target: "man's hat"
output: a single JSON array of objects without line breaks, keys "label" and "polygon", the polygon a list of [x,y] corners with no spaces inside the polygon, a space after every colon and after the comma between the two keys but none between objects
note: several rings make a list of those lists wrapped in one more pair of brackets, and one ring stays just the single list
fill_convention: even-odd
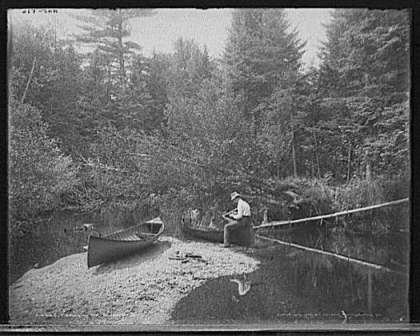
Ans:
[{"label": "man's hat", "polygon": [[231,193],[231,200],[233,200],[238,197],[240,197],[240,194],[236,192],[232,192],[234,193]]}]

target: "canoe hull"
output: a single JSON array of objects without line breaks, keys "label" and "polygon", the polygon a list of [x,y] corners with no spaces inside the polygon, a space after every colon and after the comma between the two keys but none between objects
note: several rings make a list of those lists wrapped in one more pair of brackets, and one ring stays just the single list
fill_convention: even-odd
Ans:
[{"label": "canoe hull", "polygon": [[152,246],[164,230],[164,223],[155,219],[155,222],[150,221],[130,228],[113,233],[104,237],[98,237],[91,235],[88,242],[88,250],[87,259],[88,267],[92,267],[104,263],[116,260],[123,257],[139,252]]},{"label": "canoe hull", "polygon": [[[224,243],[224,231],[220,230],[203,230],[192,228],[188,226],[184,226],[183,231],[185,235],[191,237],[211,242],[220,243]],[[245,246],[249,246],[253,245],[254,238],[249,236],[249,232],[248,232],[242,228],[238,228],[232,231],[230,242],[237,245]],[[250,233],[253,235],[253,232]]]},{"label": "canoe hull", "polygon": [[154,243],[154,240],[144,241],[120,241],[110,240],[98,237],[92,236],[89,237],[88,250],[88,267],[92,267],[103,263],[113,261],[118,259],[140,251],[150,246]]},{"label": "canoe hull", "polygon": [[196,229],[186,226],[184,226],[183,229],[184,234],[191,237],[202,239],[207,241],[219,243],[223,243],[224,241],[224,232],[219,230],[217,232],[216,230],[208,231]]},{"label": "canoe hull", "polygon": [[[186,224],[182,224],[182,232],[188,237],[195,238],[211,242],[220,243],[224,243],[224,230],[204,230],[196,228],[191,227]],[[252,246],[255,240],[255,226],[251,233],[251,238],[248,231],[242,228],[238,228],[232,231],[231,243],[238,245],[247,246]],[[288,235],[293,232],[296,231],[296,227],[285,226],[284,228],[278,229],[275,232],[282,235]],[[272,234],[272,229],[267,228],[259,231],[262,232],[267,231],[267,233]]]}]

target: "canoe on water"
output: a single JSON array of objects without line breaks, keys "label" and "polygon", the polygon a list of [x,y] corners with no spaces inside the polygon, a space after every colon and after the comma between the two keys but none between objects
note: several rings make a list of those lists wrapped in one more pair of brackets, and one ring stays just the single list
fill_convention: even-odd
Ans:
[{"label": "canoe on water", "polygon": [[157,240],[164,230],[164,222],[158,217],[144,223],[100,237],[92,235],[89,236],[87,257],[88,267],[91,267],[129,255],[147,248],[153,245],[156,240]]}]

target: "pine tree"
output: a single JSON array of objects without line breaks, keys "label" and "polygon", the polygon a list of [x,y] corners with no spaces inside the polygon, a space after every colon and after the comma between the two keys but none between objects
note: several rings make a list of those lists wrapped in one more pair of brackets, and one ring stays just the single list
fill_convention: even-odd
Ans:
[{"label": "pine tree", "polygon": [[[243,116],[252,125],[251,136],[258,139],[257,145],[251,152],[249,162],[259,162],[260,166],[265,166],[272,171],[268,166],[285,166],[283,159],[286,154],[290,163],[289,174],[298,175],[297,170],[295,124],[296,114],[299,108],[298,95],[298,83],[301,77],[300,70],[304,44],[299,41],[296,31],[292,31],[283,9],[247,9],[234,11],[233,21],[224,59],[227,68],[229,85],[238,99]],[[269,155],[262,158],[258,151]],[[279,170],[274,168],[275,175],[279,176]],[[266,148],[276,148],[275,152],[268,150]],[[260,162],[256,157],[261,157],[265,162]],[[247,169],[253,170],[250,164]]]},{"label": "pine tree", "polygon": [[148,9],[121,9],[109,10],[105,9],[101,10],[97,9],[91,11],[90,15],[72,15],[77,19],[85,23],[80,26],[85,32],[76,36],[76,41],[97,47],[100,51],[109,56],[112,62],[116,64],[118,80],[121,87],[125,88],[127,76],[127,72],[126,65],[127,61],[127,56],[135,53],[135,50],[140,50],[141,48],[137,43],[125,40],[130,34],[129,19],[138,18],[153,15],[155,11]]},{"label": "pine tree", "polygon": [[263,101],[271,96],[276,89],[288,86],[300,67],[300,60],[302,53],[303,44],[298,40],[296,31],[289,32],[290,25],[287,20],[284,10],[278,9],[243,9],[234,11],[232,25],[224,59],[227,67],[230,84],[235,94],[242,96],[244,102],[243,111],[245,116],[249,118],[255,114],[254,109]]},{"label": "pine tree", "polygon": [[[388,10],[346,9],[333,12],[333,20],[327,28],[328,40],[323,49],[322,56],[323,61],[320,70],[320,90],[324,99],[324,106],[336,115],[337,107],[346,112],[339,123],[350,125],[347,131],[347,136],[350,146],[354,148],[355,156],[361,159],[358,165],[358,173],[364,175],[364,169],[372,166],[376,173],[396,173],[405,169],[402,164],[395,166],[395,162],[406,162],[408,143],[408,61],[409,57],[408,42],[409,34],[408,17],[406,11]],[[343,156],[347,150],[346,145],[335,150]]]},{"label": "pine tree", "polygon": [[153,53],[152,57],[144,59],[144,65],[145,69],[144,74],[144,80],[147,91],[151,97],[148,106],[148,113],[150,122],[146,129],[148,130],[157,129],[159,130],[165,127],[166,121],[164,113],[166,106],[169,102],[168,97],[168,80],[167,76],[169,72],[170,65],[169,56],[164,54]]},{"label": "pine tree", "polygon": [[175,52],[171,58],[168,76],[168,100],[169,102],[165,111],[165,115],[168,121],[168,129],[178,134],[188,133],[188,129],[192,129],[193,120],[190,115],[187,107],[195,100],[203,82],[211,77],[213,66],[208,54],[206,48],[201,49],[193,40],[184,40],[180,38],[175,43]]}]

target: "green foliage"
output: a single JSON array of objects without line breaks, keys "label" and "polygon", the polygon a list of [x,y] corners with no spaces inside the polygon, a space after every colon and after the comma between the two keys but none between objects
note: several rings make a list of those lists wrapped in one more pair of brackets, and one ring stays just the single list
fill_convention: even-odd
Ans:
[{"label": "green foliage", "polygon": [[70,157],[63,155],[55,140],[51,139],[47,136],[47,127],[41,119],[41,114],[37,109],[27,104],[19,104],[12,96],[9,105],[10,122],[9,127],[9,170],[10,174],[9,183],[9,199],[10,231],[12,235],[19,234],[21,224],[27,225],[29,221],[33,220],[42,213],[57,209],[74,200],[74,194],[78,181],[77,175],[78,169],[73,163]]},{"label": "green foliage", "polygon": [[288,32],[289,24],[286,19],[285,12],[281,9],[241,9],[234,11],[232,27],[226,48],[225,57],[230,85],[236,95],[241,95],[244,100],[242,105],[244,116],[259,118],[258,114],[252,111],[262,102],[270,97],[276,88],[285,88],[290,85],[300,66],[303,45],[297,38],[297,32]]},{"label": "green foliage", "polygon": [[51,69],[49,65],[52,58],[53,50],[59,47],[59,43],[54,40],[54,35],[52,30],[45,27],[35,27],[26,23],[25,25],[18,25],[14,26],[11,46],[12,46],[11,55],[11,66],[21,74],[14,77],[15,83],[11,84],[14,89],[15,96],[21,99],[25,90],[28,79],[32,66],[35,65],[33,74],[33,78],[30,89],[27,95],[26,101],[35,106],[39,107],[38,105],[42,100],[42,90],[45,82],[49,77]]},{"label": "green foliage", "polygon": [[359,208],[367,206],[373,204],[381,203],[385,201],[383,193],[383,188],[378,180],[367,180],[358,178],[354,178],[349,183],[342,187],[341,187],[336,199],[337,204],[336,207],[341,210]]},{"label": "green foliage", "polygon": [[84,23],[79,26],[85,32],[76,36],[76,41],[90,45],[93,45],[105,55],[107,56],[111,64],[115,62],[117,66],[116,76],[119,83],[124,88],[126,84],[126,64],[128,60],[126,56],[134,54],[136,50],[142,49],[139,45],[131,41],[124,41],[130,34],[130,29],[129,20],[135,18],[153,15],[153,10],[147,9],[117,9],[113,10],[107,9],[97,9],[91,11],[89,15],[74,15],[72,16]]},{"label": "green foliage", "polygon": [[[282,9],[251,9],[235,10],[225,54],[221,62],[211,59],[206,48],[191,40],[177,39],[172,54],[155,54],[147,58],[140,53],[140,46],[130,41],[129,21],[153,14],[149,9],[93,10],[89,16],[79,16],[84,33],[75,41],[93,49],[84,57],[72,46],[57,39],[54,29],[25,26],[14,27],[9,82],[9,208],[11,237],[16,243],[27,230],[36,235],[39,217],[52,211],[69,208],[98,215],[110,231],[159,214],[165,222],[167,234],[179,234],[182,217],[191,208],[200,208],[203,223],[223,227],[222,213],[235,207],[228,197],[233,190],[240,192],[251,205],[254,224],[260,224],[267,209],[269,221],[303,218],[367,206],[409,196],[408,109],[408,17],[406,11],[356,9],[334,10],[323,50],[321,68],[301,69],[303,45],[291,28]],[[269,235],[285,235],[294,242],[387,265],[403,264],[408,259],[402,248],[409,245],[400,231],[408,229],[409,209],[405,204],[326,220],[309,222],[286,234],[270,230]],[[295,253],[295,281],[308,280],[309,286],[340,299],[344,304],[358,296],[366,277],[366,270],[328,257],[303,253]],[[387,241],[384,233],[397,233]],[[386,278],[375,274],[376,282]],[[44,225],[52,228],[54,221]]]},{"label": "green foliage", "polygon": [[[270,219],[298,218],[376,203],[397,197],[377,177],[392,181],[408,174],[408,42],[406,13],[401,11],[335,10],[327,31],[320,69],[301,69],[302,46],[281,9],[247,9],[234,11],[232,26],[222,63],[212,59],[205,48],[191,40],[177,39],[172,54],[154,54],[151,58],[140,55],[138,46],[129,42],[129,20],[152,14],[148,11],[119,10],[94,11],[88,16],[79,17],[84,33],[75,40],[95,48],[84,58],[71,46],[59,41],[52,29],[24,27],[14,30],[10,85],[10,94],[18,101],[25,95],[25,102],[35,107],[37,124],[26,134],[13,125],[14,146],[23,152],[32,143],[47,143],[59,151],[50,153],[61,157],[60,165],[51,159],[53,180],[73,171],[70,159],[61,153],[69,154],[82,166],[77,172],[78,184],[71,173],[66,186],[56,188],[56,194],[50,192],[38,209],[52,209],[60,204],[53,195],[61,194],[62,203],[76,205],[82,210],[118,209],[124,212],[140,213],[143,207],[156,207],[175,223],[186,208],[197,207],[206,212],[216,213],[232,208],[228,195],[234,189],[248,196],[258,223],[262,219],[263,209],[268,207]],[[16,156],[15,172],[28,167]],[[37,160],[36,147],[30,147],[29,153]],[[293,191],[299,198],[291,198],[285,191]]]},{"label": "green foliage", "polygon": [[[349,184],[342,186],[338,188],[335,200],[335,206],[337,210],[353,209],[386,202],[409,197],[409,184],[407,176],[402,175],[393,177],[385,176],[378,177],[373,180],[368,180],[356,178],[352,179]],[[351,223],[355,223],[350,230],[362,230],[370,232],[386,232],[395,230],[399,226],[404,228],[409,224],[408,212],[408,208],[404,206],[396,206],[398,207],[387,208],[355,214],[345,221]]]},{"label": "green foliage", "polygon": [[[89,59],[90,64],[86,72],[86,88],[83,93],[81,102],[84,116],[95,123],[94,127],[112,126],[121,129],[129,127],[140,131],[144,130],[151,131],[159,127],[163,120],[163,108],[162,104],[166,103],[164,99],[162,103],[162,90],[155,92],[151,82],[155,74],[151,73],[154,69],[149,66],[149,61],[137,54],[142,47],[133,42],[125,40],[130,36],[130,20],[152,15],[155,11],[146,9],[118,9],[114,10],[92,10],[89,15],[77,15],[74,17],[85,24],[80,25],[84,33],[75,36],[77,42],[95,48]],[[101,111],[101,118],[97,118],[98,109]]]},{"label": "green foliage", "polygon": [[206,49],[202,50],[199,47],[194,41],[185,41],[182,39],[178,39],[175,44],[175,51],[170,60],[169,73],[167,74],[168,80],[168,103],[165,111],[165,115],[168,121],[168,127],[170,131],[181,135],[186,129],[190,129],[195,121],[190,116],[189,106],[193,107],[197,94],[200,90],[203,82],[211,77],[211,64]]},{"label": "green foliage", "polygon": [[43,120],[47,122],[49,126],[47,130],[49,136],[60,141],[62,150],[67,154],[71,153],[73,149],[79,147],[81,143],[80,134],[84,128],[78,108],[78,101],[81,95],[80,84],[82,80],[80,65],[81,65],[81,58],[72,46],[64,46],[62,42],[56,40],[52,30],[44,28],[36,28],[26,25],[17,27],[13,34],[12,65],[12,73],[10,84],[13,96],[17,99],[22,100],[25,93],[25,102],[39,109]]},{"label": "green foliage", "polygon": [[[304,83],[305,79],[300,72],[303,43],[298,40],[296,31],[290,32],[290,26],[282,9],[263,10],[259,9],[236,10],[233,15],[232,28],[226,49],[225,60],[228,76],[228,84],[239,99],[238,106],[244,118],[252,125],[253,129],[250,135],[258,140],[255,147],[250,153],[249,161],[257,161],[270,175],[274,175],[278,178],[291,174],[298,175],[298,159],[300,146],[297,132],[303,115],[307,111],[305,99],[308,93]],[[261,155],[255,154],[261,151]]]},{"label": "green foliage", "polygon": [[[385,11],[361,9],[333,11],[333,19],[327,28],[328,39],[323,49],[322,56],[323,61],[320,69],[319,86],[320,98],[327,103],[333,98],[350,112],[347,116],[337,119],[338,123],[347,125],[346,138],[353,154],[358,160],[348,165],[357,176],[365,176],[365,166],[369,165],[374,173],[400,174],[407,169],[404,163],[408,161],[408,98],[408,84],[409,76],[408,49],[409,29],[407,11],[389,10]],[[346,147],[342,141],[334,150],[345,157]],[[345,160],[340,160],[339,166],[345,164]],[[348,180],[352,174],[346,174]]]},{"label": "green foliage", "polygon": [[144,190],[144,183],[142,173],[144,169],[144,163],[138,151],[142,139],[137,133],[130,129],[118,130],[112,126],[100,128],[96,133],[97,140],[91,144],[89,151],[92,155],[83,162],[83,167],[81,174],[84,185],[80,190],[80,197],[83,198],[81,205],[86,210],[97,210],[100,206],[115,203],[119,203],[132,209],[136,206],[137,201],[147,197],[147,190]]},{"label": "green foliage", "polygon": [[167,74],[169,70],[170,63],[165,55],[154,54],[150,59],[139,55],[134,61],[130,77],[128,93],[129,102],[121,105],[121,110],[126,115],[132,113],[133,115],[128,117],[130,123],[139,129],[149,132],[157,129],[161,129],[165,120],[164,112],[168,99],[168,95],[167,91],[168,83]]}]

